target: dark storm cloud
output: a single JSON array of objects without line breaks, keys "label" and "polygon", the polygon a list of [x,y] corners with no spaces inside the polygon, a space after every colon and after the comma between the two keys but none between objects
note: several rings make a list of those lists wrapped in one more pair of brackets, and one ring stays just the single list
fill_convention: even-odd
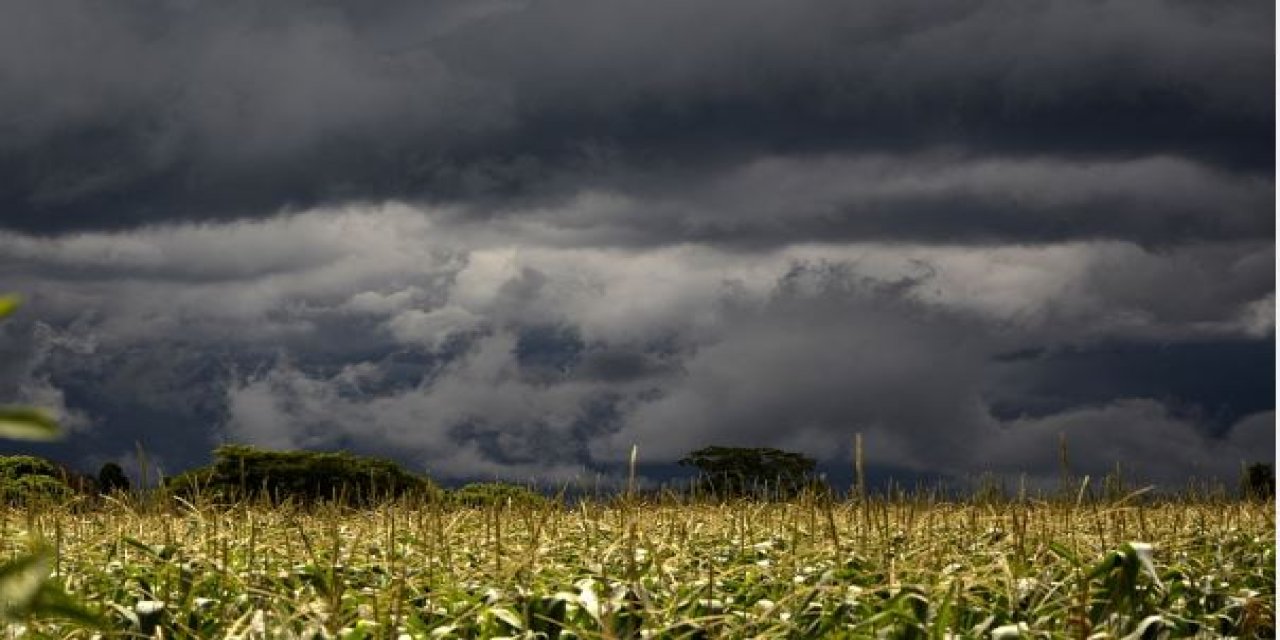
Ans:
[{"label": "dark storm cloud", "polygon": [[272,3],[45,0],[0,6],[0,284],[28,298],[18,317],[0,327],[0,400],[51,407],[77,437],[39,450],[86,466],[131,451],[137,440],[172,471],[201,462],[210,445],[229,439],[279,447],[343,447],[390,455],[442,477],[561,480],[618,467],[635,444],[655,469],[704,444],[779,446],[843,461],[853,432],[864,432],[875,468],[951,478],[982,470],[1052,476],[1058,433],[1068,433],[1079,472],[1096,473],[1122,459],[1135,476],[1174,481],[1190,473],[1228,477],[1244,458],[1270,459],[1275,430],[1267,363],[1274,355],[1274,4],[1263,2],[1012,0],[808,2],[737,0],[387,2],[366,6],[299,0]]},{"label": "dark storm cloud", "polygon": [[[1082,405],[1095,405],[1119,397],[1157,398],[1167,403],[1174,412],[1180,412],[1202,422],[1214,432],[1220,432],[1246,416],[1273,409],[1275,397],[1275,345],[1273,339],[1238,340],[1147,344],[1134,342],[1022,354],[993,369],[991,401],[994,413],[1006,418],[1047,415]],[[1213,376],[1203,375],[1207,371],[1215,372]],[[1011,398],[1007,404],[1001,397]]]},{"label": "dark storm cloud", "polygon": [[[613,229],[596,240],[657,243],[679,236],[716,242],[782,242],[806,238],[1028,240],[1113,236],[1147,243],[1247,236],[1273,229],[1269,205],[1273,101],[1272,4],[1150,2],[812,2],[534,2],[388,4],[361,11],[323,2],[97,4],[62,0],[6,4],[0,27],[0,225],[44,233],[182,220],[256,216],[328,203],[405,199],[457,203],[473,218],[565,205],[584,192],[608,192],[666,214],[642,232]],[[858,198],[857,183],[888,178],[857,163],[871,153],[894,174],[932,170],[917,155],[940,147],[990,164],[1040,158],[1042,171],[1072,174],[1064,183],[1081,191],[1072,201],[1016,211],[1021,191],[968,175],[948,186]],[[804,168],[827,157],[852,158],[831,180],[854,183],[853,192],[764,211],[772,225],[701,207],[699,184],[732,183],[779,156]],[[1167,211],[1147,179],[1167,184],[1189,178],[1196,193]],[[1134,172],[1135,186],[1096,185],[1102,178],[1077,174]],[[574,229],[579,220],[551,220]]]},{"label": "dark storm cloud", "polygon": [[[680,382],[652,402],[639,406],[623,430],[605,441],[623,452],[634,442],[659,459],[673,459],[686,451],[714,443],[745,445],[760,443],[815,452],[837,450],[857,431],[865,431],[889,449],[894,462],[916,464],[966,456],[961,452],[988,420],[975,396],[984,345],[991,338],[964,313],[931,313],[905,295],[908,289],[858,275],[843,264],[798,264],[781,277],[765,301],[728,299],[729,310],[715,339],[686,358]],[[909,387],[913,391],[909,403],[897,390]],[[931,436],[922,439],[916,429],[928,429]]]},{"label": "dark storm cloud", "polygon": [[1156,246],[1193,241],[1249,238],[1274,234],[1273,183],[1268,177],[1237,175],[1177,158],[1159,157],[1085,163],[1046,157],[991,159],[946,152],[905,155],[763,157],[688,184],[673,176],[630,192],[593,191],[563,204],[511,211],[512,224],[526,230],[535,225],[554,230],[568,243],[653,245],[678,239],[751,249],[816,240],[831,242],[868,240],[980,244],[1118,238]]},{"label": "dark storm cloud", "polygon": [[[389,207],[310,212],[249,222],[175,226],[42,238],[0,233],[0,270],[8,286],[31,294],[16,319],[0,327],[0,392],[6,400],[37,404],[58,410],[77,437],[43,452],[86,467],[129,453],[137,441],[172,471],[203,462],[209,447],[226,440],[281,447],[349,448],[392,456],[442,477],[562,481],[617,467],[636,443],[649,463],[662,465],[703,444],[751,444],[799,449],[839,465],[853,432],[866,434],[869,460],[878,468],[957,477],[978,469],[1049,474],[1058,432],[1070,430],[1082,473],[1123,459],[1134,474],[1171,481],[1193,471],[1229,476],[1275,421],[1253,378],[1262,370],[1250,354],[1273,335],[1273,288],[1262,268],[1274,259],[1271,243],[1219,242],[1152,250],[1121,242],[1076,242],[1043,246],[799,245],[762,253],[694,246],[630,248],[568,247],[478,236],[447,213]],[[1248,384],[1212,384],[1201,370]],[[1107,429],[1132,429],[1104,448]],[[1161,358],[1165,344],[1188,357]],[[1145,443],[1168,436],[1152,456]],[[274,257],[245,247],[276,247]]]},{"label": "dark storm cloud", "polygon": [[[601,459],[622,459],[633,443],[662,461],[708,444],[767,445],[806,451],[838,465],[856,432],[866,436],[868,461],[876,466],[959,477],[978,469],[1022,472],[1039,479],[1053,477],[1057,437],[1064,434],[1078,453],[1076,472],[1103,473],[1118,462],[1147,481],[1173,482],[1192,474],[1228,478],[1245,458],[1270,459],[1270,449],[1252,449],[1274,441],[1270,401],[1259,396],[1259,388],[1274,379],[1255,364],[1206,345],[1196,360],[1219,359],[1213,369],[1224,375],[1263,378],[1245,388],[1226,389],[1203,379],[1187,380],[1184,372],[1119,357],[1128,368],[1109,370],[1107,361],[1075,364],[1074,376],[1061,371],[1073,363],[1029,363],[1019,372],[998,371],[992,364],[992,351],[1009,342],[1024,344],[1033,337],[973,313],[934,307],[911,295],[914,288],[930,286],[928,277],[906,283],[866,279],[848,265],[798,265],[784,276],[764,303],[756,301],[728,316],[713,341],[686,357],[677,382],[627,415],[622,429],[596,441],[594,451]],[[998,416],[986,387],[992,383],[1016,402],[1042,401],[1046,385],[1058,383],[1058,395],[1075,394],[1049,411]],[[1197,410],[1220,411],[1222,401],[1239,403],[1207,424]],[[1011,384],[999,376],[1039,378]],[[1255,340],[1245,348],[1266,352],[1262,342]],[[1153,348],[1129,345],[1130,350],[1151,352]]]}]

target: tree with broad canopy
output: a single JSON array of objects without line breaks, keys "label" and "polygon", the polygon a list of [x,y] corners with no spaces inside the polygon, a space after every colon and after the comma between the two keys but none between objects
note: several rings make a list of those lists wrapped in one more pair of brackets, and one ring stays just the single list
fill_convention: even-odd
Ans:
[{"label": "tree with broad canopy", "polygon": [[758,496],[763,497],[790,497],[816,482],[814,474],[815,460],[802,454],[771,448],[752,448],[708,446],[690,453],[678,463],[699,470],[698,488],[720,497]]}]

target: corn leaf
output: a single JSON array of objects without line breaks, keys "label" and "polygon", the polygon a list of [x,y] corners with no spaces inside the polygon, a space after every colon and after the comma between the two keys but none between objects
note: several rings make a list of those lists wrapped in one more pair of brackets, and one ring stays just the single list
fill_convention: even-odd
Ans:
[{"label": "corn leaf", "polygon": [[20,618],[28,614],[52,568],[53,558],[48,552],[43,550],[33,554],[21,556],[0,567],[0,621],[6,621]]},{"label": "corn leaf", "polygon": [[0,407],[0,438],[47,441],[59,438],[61,434],[58,424],[51,415],[40,409],[21,407]]},{"label": "corn leaf", "polygon": [[20,304],[20,297],[13,295],[0,295],[0,318],[7,316],[17,309]]}]

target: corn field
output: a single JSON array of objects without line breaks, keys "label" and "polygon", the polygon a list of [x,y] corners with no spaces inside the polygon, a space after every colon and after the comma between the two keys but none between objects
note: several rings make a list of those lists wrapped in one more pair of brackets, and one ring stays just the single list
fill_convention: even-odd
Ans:
[{"label": "corn field", "polygon": [[[0,508],[0,554],[46,562],[51,585],[62,588],[77,615],[12,611],[3,638],[39,638],[1055,638],[1272,637],[1275,605],[1275,509],[1271,502],[1201,499],[947,501],[926,496],[838,500],[813,497],[787,502],[736,501],[703,504],[626,498],[561,505],[500,505],[481,508],[429,503],[396,502],[365,510],[326,505],[196,504],[173,498],[146,502],[120,499],[87,506]],[[14,583],[23,569],[12,562],[3,577]],[[45,550],[29,554],[36,538]]]}]

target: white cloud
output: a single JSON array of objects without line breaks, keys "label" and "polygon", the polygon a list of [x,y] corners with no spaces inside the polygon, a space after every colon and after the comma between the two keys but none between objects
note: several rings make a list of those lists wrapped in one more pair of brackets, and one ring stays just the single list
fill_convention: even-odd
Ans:
[{"label": "white cloud", "polygon": [[[0,245],[27,252],[0,259],[0,269],[19,290],[31,291],[29,310],[87,349],[81,359],[29,360],[32,366],[0,372],[8,385],[74,416],[78,410],[56,381],[78,371],[115,371],[111,391],[153,411],[173,410],[167,396],[225,417],[219,436],[273,446],[325,446],[351,440],[421,461],[442,474],[578,474],[585,463],[617,464],[636,443],[650,461],[671,460],[704,443],[758,443],[834,456],[857,430],[867,434],[872,463],[936,471],[1014,464],[1068,427],[1090,443],[1090,460],[1111,456],[1096,425],[1140,424],[1118,440],[1119,455],[1134,456],[1156,433],[1170,436],[1154,449],[1181,469],[1210,464],[1191,454],[1205,448],[1200,425],[1141,402],[1055,411],[1051,416],[1004,424],[988,413],[989,358],[1006,351],[1132,341],[1168,341],[1257,337],[1274,332],[1270,243],[1217,243],[1150,251],[1127,243],[1080,241],[1034,246],[981,247],[837,242],[796,244],[762,251],[739,251],[692,243],[658,247],[606,248],[520,242],[457,220],[446,211],[392,205],[299,213],[261,221],[163,227],[49,239],[3,234]],[[540,369],[520,363],[523,331],[533,326],[564,327],[577,343],[542,347],[565,350],[563,364]],[[1215,457],[1235,457],[1236,449],[1217,448]],[[218,364],[203,372],[201,358]]]},{"label": "white cloud", "polygon": [[400,313],[391,318],[388,323],[392,335],[400,342],[422,344],[431,349],[439,349],[448,339],[457,335],[477,330],[483,326],[483,318],[455,306],[449,306],[427,311],[412,309]]},{"label": "white cloud", "polygon": [[1051,478],[1058,471],[1059,435],[1066,436],[1072,472],[1078,476],[1089,474],[1096,481],[1120,464],[1123,472],[1132,478],[1163,483],[1166,488],[1179,489],[1189,476],[1229,480],[1237,476],[1243,462],[1273,462],[1275,457],[1275,413],[1269,411],[1245,417],[1235,424],[1225,438],[1210,438],[1192,419],[1175,415],[1163,404],[1153,399],[1119,399],[1102,406],[1079,408],[1043,417],[1013,420],[1003,425],[999,434],[992,434],[982,443],[985,453],[982,460],[993,467]]},{"label": "white cloud", "polygon": [[573,455],[573,429],[603,388],[598,382],[568,382],[549,386],[522,378],[514,357],[515,338],[499,332],[481,340],[471,352],[449,364],[431,385],[377,395],[361,393],[348,370],[331,377],[310,376],[290,364],[282,362],[265,374],[232,387],[227,391],[229,418],[224,430],[229,438],[267,446],[330,446],[345,440],[373,450],[392,451],[446,478],[494,476],[515,479],[563,480],[580,474],[583,468]]}]

